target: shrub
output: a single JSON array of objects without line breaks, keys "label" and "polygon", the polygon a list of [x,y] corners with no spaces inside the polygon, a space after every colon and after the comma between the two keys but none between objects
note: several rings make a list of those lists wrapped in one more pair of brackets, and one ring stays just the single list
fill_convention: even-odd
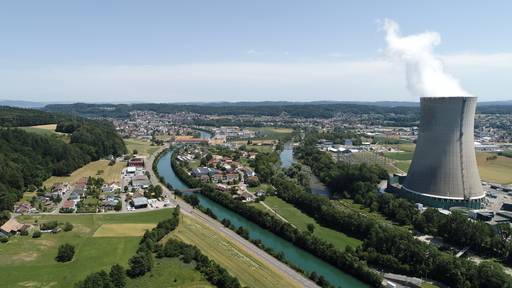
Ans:
[{"label": "shrub", "polygon": [[75,251],[75,250],[74,246],[71,245],[66,243],[59,246],[58,250],[58,254],[56,258],[56,261],[61,262],[66,262],[71,261],[74,255]]},{"label": "shrub", "polygon": [[22,230],[20,233],[21,236],[27,236],[29,234],[28,230],[24,229],[26,230]]},{"label": "shrub", "polygon": [[8,237],[0,237],[0,243],[6,243],[10,240],[9,239]]},{"label": "shrub", "polygon": [[51,230],[57,227],[58,226],[58,222],[56,221],[51,221],[41,224],[40,229],[43,230]]},{"label": "shrub", "polygon": [[42,234],[41,231],[37,230],[33,232],[32,237],[33,238],[37,238],[41,237]]},{"label": "shrub", "polygon": [[63,227],[63,231],[68,232],[68,231],[72,231],[74,227],[73,224],[72,224],[68,222],[66,222]]}]

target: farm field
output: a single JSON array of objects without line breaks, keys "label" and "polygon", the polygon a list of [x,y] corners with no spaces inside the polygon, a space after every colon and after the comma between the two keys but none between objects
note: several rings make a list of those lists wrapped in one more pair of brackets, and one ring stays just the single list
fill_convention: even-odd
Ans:
[{"label": "farm field", "polygon": [[172,288],[176,287],[185,288],[193,288],[214,287],[206,281],[200,273],[194,269],[194,264],[185,264],[176,258],[162,258],[160,259],[155,259],[153,270],[141,277],[133,279],[128,279],[126,287],[129,288],[148,288],[159,287]]},{"label": "farm field", "polygon": [[152,154],[159,149],[159,146],[151,146],[150,142],[137,139],[133,139],[131,138],[129,139],[124,139],[125,144],[129,153],[131,153],[135,150],[137,150],[137,154],[142,155],[150,155]]},{"label": "farm field", "polygon": [[[502,184],[512,184],[512,158],[501,156],[491,153],[477,153],[477,161],[481,178],[485,181],[497,183]],[[496,156],[496,159],[488,158]]]},{"label": "farm field", "polygon": [[164,243],[167,237],[172,237],[196,246],[207,256],[215,261],[226,269],[241,281],[242,286],[257,287],[298,287],[296,283],[290,280],[278,272],[266,266],[251,254],[240,247],[209,227],[189,217],[182,217],[179,227],[163,240]]},{"label": "farm field", "polygon": [[[290,204],[281,199],[276,196],[269,196],[262,201],[283,217],[291,224],[295,225],[299,230],[307,230],[307,225],[312,223],[315,227],[314,232],[316,236],[332,244],[337,248],[344,249],[347,245],[355,248],[362,244],[360,240],[353,238],[332,229],[321,226],[312,218]],[[264,211],[270,211],[260,203],[254,203],[254,205]]]},{"label": "farm field", "polygon": [[[69,215],[51,215],[21,216],[17,218],[22,223],[41,223],[54,220],[61,222],[71,222],[75,228],[69,232],[61,232],[57,234],[43,233],[42,237],[34,239],[29,236],[15,236],[7,243],[0,245],[0,278],[4,287],[73,287],[74,283],[81,280],[90,273],[105,269],[110,269],[111,265],[116,263],[127,266],[128,260],[135,253],[141,236],[118,236],[111,233],[112,237],[93,237],[100,226],[107,224],[120,224],[124,225],[143,224],[154,225],[158,222],[169,217],[172,210],[168,209],[164,209],[155,211],[125,214]],[[58,246],[65,243],[75,245],[76,253],[74,258],[71,262],[61,263],[54,261]]]},{"label": "farm field", "polygon": [[[108,165],[110,161],[106,160],[100,160],[91,162],[75,171],[71,175],[67,176],[52,176],[43,183],[47,188],[56,183],[61,183],[65,182],[72,183],[83,177],[87,177],[92,176],[102,177],[106,182],[120,182],[120,175],[123,168],[126,167],[126,163],[122,162],[117,162],[111,166]],[[98,174],[97,172],[103,170],[103,173]]]}]

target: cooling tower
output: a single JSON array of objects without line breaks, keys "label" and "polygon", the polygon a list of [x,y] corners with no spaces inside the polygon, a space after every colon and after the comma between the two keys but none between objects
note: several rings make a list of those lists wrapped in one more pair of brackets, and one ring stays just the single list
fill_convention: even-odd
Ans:
[{"label": "cooling tower", "polygon": [[412,162],[408,174],[402,187],[401,193],[412,200],[432,207],[449,208],[455,206],[463,206],[471,208],[480,208],[480,203],[485,195],[480,182],[480,178],[477,166],[474,144],[474,119],[477,97],[423,97],[420,101],[420,119],[418,139]]}]

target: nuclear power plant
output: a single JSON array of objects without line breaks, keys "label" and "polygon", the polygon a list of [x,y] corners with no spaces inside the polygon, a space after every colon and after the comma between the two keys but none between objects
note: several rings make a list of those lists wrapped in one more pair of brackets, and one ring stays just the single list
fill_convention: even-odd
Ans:
[{"label": "nuclear power plant", "polygon": [[474,146],[474,119],[477,97],[423,97],[420,101],[420,116],[419,133],[413,158],[408,174],[399,192],[404,197],[431,207],[446,208],[461,206],[471,208],[480,208],[481,202],[485,195],[481,185]]}]

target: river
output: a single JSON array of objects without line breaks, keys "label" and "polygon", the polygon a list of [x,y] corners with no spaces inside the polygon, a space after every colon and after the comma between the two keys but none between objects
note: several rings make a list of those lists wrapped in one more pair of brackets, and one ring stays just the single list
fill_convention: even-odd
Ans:
[{"label": "river", "polygon": [[[236,228],[242,226],[248,230],[249,234],[252,239],[260,239],[264,245],[270,247],[275,251],[282,252],[289,261],[305,271],[310,272],[314,271],[318,274],[323,276],[332,284],[336,287],[368,287],[367,285],[342,271],[311,254],[295,246],[289,242],[262,228],[256,224],[239,215],[198,193],[197,195],[202,206],[206,208],[210,208],[219,219],[229,219]],[[171,158],[173,151],[168,151],[159,160],[157,164],[157,169],[160,175],[170,184],[176,189],[188,189],[189,187],[178,178],[174,172],[171,165]]]}]

